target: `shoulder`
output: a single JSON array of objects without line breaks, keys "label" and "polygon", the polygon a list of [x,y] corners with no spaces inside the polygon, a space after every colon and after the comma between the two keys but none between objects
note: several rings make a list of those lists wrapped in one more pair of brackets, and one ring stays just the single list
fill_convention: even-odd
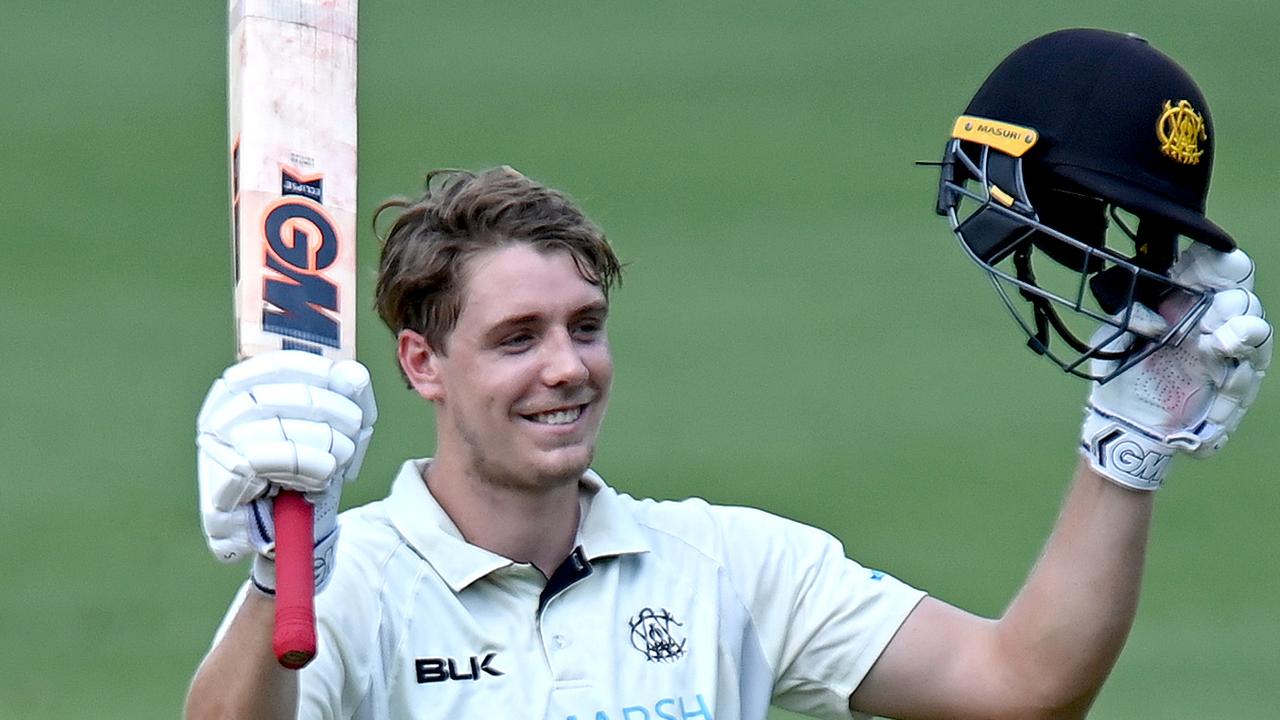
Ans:
[{"label": "shoulder", "polygon": [[677,544],[704,555],[722,565],[729,565],[744,562],[755,565],[789,555],[810,556],[825,549],[843,555],[843,548],[833,536],[822,530],[757,508],[713,504],[701,498],[678,500],[637,499],[620,493],[617,498],[657,547]]},{"label": "shoulder", "polygon": [[390,519],[384,499],[344,511],[339,516],[339,540],[337,547],[335,576],[357,581],[364,589],[375,589],[381,585],[380,578],[385,573],[386,565],[394,555],[405,547],[405,540],[396,530]]},{"label": "shoulder", "polygon": [[371,634],[379,621],[383,596],[397,580],[396,564],[406,550],[404,541],[389,520],[382,500],[348,510],[340,514],[338,522],[338,537],[332,560],[333,570],[327,586],[316,598],[317,614],[330,620],[345,633],[360,636]]},{"label": "shoulder", "polygon": [[345,672],[357,676],[367,675],[376,664],[378,636],[395,623],[387,615],[388,598],[403,594],[415,575],[405,572],[404,564],[412,564],[412,552],[390,522],[386,510],[385,499],[345,511],[339,517],[339,536],[335,547],[332,576],[323,591],[316,596],[316,619],[335,651],[333,659],[345,666]]}]

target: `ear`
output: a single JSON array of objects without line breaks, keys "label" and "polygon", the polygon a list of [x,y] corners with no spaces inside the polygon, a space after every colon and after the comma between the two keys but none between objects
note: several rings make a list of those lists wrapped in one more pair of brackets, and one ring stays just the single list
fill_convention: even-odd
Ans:
[{"label": "ear", "polygon": [[440,364],[443,357],[438,351],[430,346],[424,336],[417,332],[406,329],[399,332],[397,352],[398,360],[411,388],[424,398],[437,403],[443,401],[445,393]]}]

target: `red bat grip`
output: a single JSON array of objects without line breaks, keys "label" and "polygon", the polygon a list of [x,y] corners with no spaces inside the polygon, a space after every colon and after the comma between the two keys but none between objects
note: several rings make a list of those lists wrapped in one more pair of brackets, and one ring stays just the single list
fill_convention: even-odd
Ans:
[{"label": "red bat grip", "polygon": [[274,518],[276,533],[276,600],[273,650],[281,666],[296,670],[306,665],[314,656],[317,648],[314,605],[313,537],[313,507],[300,492],[282,491],[274,499]]}]

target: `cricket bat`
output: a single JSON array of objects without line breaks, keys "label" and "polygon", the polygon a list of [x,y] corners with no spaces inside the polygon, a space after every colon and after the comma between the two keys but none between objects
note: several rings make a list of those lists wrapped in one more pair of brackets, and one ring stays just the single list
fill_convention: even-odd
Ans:
[{"label": "cricket bat", "polygon": [[[269,350],[298,349],[341,360],[355,357],[357,0],[229,0],[228,91],[235,329],[237,357],[241,359]],[[273,649],[282,666],[297,670],[316,655],[314,603],[312,505],[296,492],[280,492],[275,501],[277,589]]]}]

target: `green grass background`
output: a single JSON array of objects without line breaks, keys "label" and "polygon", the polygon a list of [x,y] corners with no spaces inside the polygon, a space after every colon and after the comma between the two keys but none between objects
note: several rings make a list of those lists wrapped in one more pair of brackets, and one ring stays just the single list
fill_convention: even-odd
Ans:
[{"label": "green grass background", "polygon": [[[1020,42],[1057,27],[1094,26],[1139,32],[1190,68],[1210,98],[1220,141],[1210,210],[1259,260],[1261,295],[1278,303],[1277,199],[1280,195],[1280,54],[1273,37],[1280,6],[1267,0],[1037,3],[735,2],[366,2],[361,12],[361,355],[374,371],[383,416],[362,479],[343,498],[347,506],[380,497],[402,457],[430,452],[430,411],[396,382],[389,335],[368,309],[377,250],[367,213],[384,196],[415,192],[430,167],[511,164],[578,197],[631,265],[610,325],[619,374],[597,466],[618,487],[640,495],[687,496],[760,506],[832,530],[854,555],[976,612],[998,613],[1018,587],[1052,522],[1072,466],[1084,386],[1029,354],[986,283],[932,212],[935,174],[911,161],[936,158],[952,120],[992,66]],[[7,6],[0,28],[0,338],[0,473],[0,718],[171,718],[178,715],[188,679],[244,569],[217,565],[203,547],[195,506],[193,419],[207,385],[231,359],[225,120],[225,8],[220,2],[45,2]],[[1226,453],[1210,462],[1181,461],[1160,498],[1142,610],[1129,644],[1093,715],[1099,718],[1273,718],[1280,703],[1280,617],[1274,456],[1280,389],[1269,385]]]}]

